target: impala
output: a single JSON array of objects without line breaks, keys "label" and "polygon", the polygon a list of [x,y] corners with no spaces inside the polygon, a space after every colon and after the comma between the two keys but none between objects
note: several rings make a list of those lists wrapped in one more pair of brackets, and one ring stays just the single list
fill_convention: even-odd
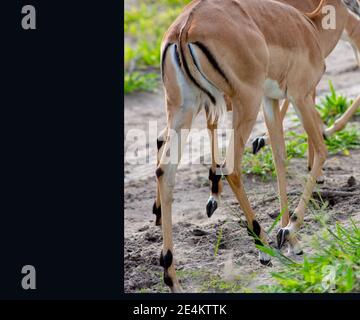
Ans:
[{"label": "impala", "polygon": [[[157,217],[157,224],[162,224],[163,240],[160,262],[164,269],[164,281],[174,293],[182,291],[176,276],[174,260],[171,211],[176,171],[186,137],[182,129],[190,129],[194,118],[202,109],[206,110],[209,126],[216,127],[217,120],[226,110],[233,109],[233,141],[234,147],[230,149],[223,164],[216,163],[216,151],[213,147],[213,163],[210,173],[213,191],[221,192],[220,172],[225,176],[245,215],[250,233],[254,236],[256,245],[264,246],[268,245],[265,232],[258,222],[245,192],[241,176],[241,164],[245,146],[255,122],[262,102],[275,162],[282,208],[285,212],[282,218],[282,226],[277,235],[279,247],[289,240],[291,250],[297,253],[301,251],[295,236],[303,220],[307,204],[327,155],[327,151],[324,142],[322,124],[314,107],[315,89],[325,70],[325,50],[315,20],[327,0],[321,0],[311,13],[304,14],[292,6],[275,1],[253,0],[195,0],[187,6],[165,34],[162,44],[162,77],[165,90],[167,125],[158,138],[157,195],[153,210]],[[280,99],[288,99],[295,107],[313,149],[314,157],[311,170],[298,205],[290,219],[287,208],[285,164],[285,146],[279,104]],[[333,0],[338,15],[347,15],[347,7],[360,16],[357,0]],[[260,263],[270,265],[270,256],[259,250]],[[174,153],[177,161],[169,161],[169,157],[173,158]],[[212,146],[217,146],[212,134]]]},{"label": "impala", "polygon": [[[342,14],[336,11],[336,29],[323,29],[321,25],[323,15],[312,18],[318,30],[324,52],[326,57],[330,54],[335,44],[339,41],[340,37],[351,44],[358,65],[360,68],[360,56],[359,52],[360,48],[360,19],[349,12],[345,15]],[[343,116],[336,120],[335,124],[330,128],[325,129],[324,134],[329,136],[342,129],[357,110],[360,105],[360,95],[353,103],[349,109],[345,112]],[[293,0],[275,0],[280,2],[289,4],[304,12],[314,4],[318,0],[305,0],[301,1]],[[269,134],[264,135],[256,138],[253,142],[253,153],[255,154],[261,150],[264,146],[269,144]],[[289,106],[289,101],[285,100],[282,105],[281,110],[281,118],[284,119]],[[337,3],[338,1],[327,0],[326,3],[333,6],[337,10],[338,8]],[[309,150],[309,167],[311,166],[312,160],[312,150]]]}]

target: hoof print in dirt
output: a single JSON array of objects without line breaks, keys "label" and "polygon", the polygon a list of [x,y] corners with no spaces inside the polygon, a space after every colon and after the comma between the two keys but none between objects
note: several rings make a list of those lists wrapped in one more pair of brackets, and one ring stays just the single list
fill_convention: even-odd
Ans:
[{"label": "hoof print in dirt", "polygon": [[145,240],[149,241],[150,242],[158,242],[162,239],[159,238],[161,238],[159,234],[152,232],[147,232],[145,235]]},{"label": "hoof print in dirt", "polygon": [[352,176],[348,179],[347,183],[347,186],[352,187],[356,185],[357,184],[356,180],[354,176]]},{"label": "hoof print in dirt", "polygon": [[144,226],[139,228],[138,231],[139,232],[143,232],[149,229],[149,226],[147,225]]},{"label": "hoof print in dirt", "polygon": [[283,245],[284,245],[287,240],[287,236],[288,237],[290,233],[288,229],[280,229],[277,234],[277,241],[278,249],[281,249]]},{"label": "hoof print in dirt", "polygon": [[204,236],[209,234],[209,233],[203,230],[197,228],[192,231],[193,235],[199,237]]},{"label": "hoof print in dirt", "polygon": [[273,219],[275,219],[279,216],[279,212],[280,211],[276,210],[275,211],[268,213],[268,216]]},{"label": "hoof print in dirt", "polygon": [[253,154],[257,154],[265,145],[265,139],[262,137],[257,137],[259,138],[255,138],[252,143],[253,149]]}]

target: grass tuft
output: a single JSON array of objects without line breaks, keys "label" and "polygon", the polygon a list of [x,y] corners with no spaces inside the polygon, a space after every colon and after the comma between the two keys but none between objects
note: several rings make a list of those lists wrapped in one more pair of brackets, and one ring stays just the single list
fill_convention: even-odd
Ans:
[{"label": "grass tuft", "polygon": [[343,226],[337,223],[334,229],[326,228],[321,235],[314,238],[312,246],[316,252],[309,256],[305,256],[303,263],[289,263],[284,265],[281,271],[271,273],[272,277],[276,280],[277,284],[258,287],[264,292],[281,293],[342,293],[359,292],[360,288],[360,231],[356,224],[352,221],[352,225],[348,227]]},{"label": "grass tuft", "polygon": [[124,61],[125,69],[124,88],[125,93],[128,93],[141,90],[152,91],[159,86],[160,45],[164,34],[167,29],[180,13],[182,9],[191,0],[138,0],[136,5],[132,5],[128,0],[127,7],[125,14],[124,28],[125,34],[125,54]]},{"label": "grass tuft", "polygon": [[[360,132],[358,124],[353,123],[348,125],[341,131],[337,132],[328,138],[325,142],[330,155],[341,154],[347,156],[350,154],[350,150],[360,149]],[[247,149],[244,156],[243,164],[243,173],[248,174],[253,174],[259,176],[264,180],[268,180],[276,177],[275,167],[273,163],[271,148],[267,146],[256,155],[252,155],[251,150]],[[321,103],[316,106],[320,114],[322,119],[327,126],[331,126],[347,109],[353,102],[344,96],[337,93],[331,82],[329,82],[330,94],[326,95],[324,99],[321,99]],[[287,131],[286,136],[287,162],[294,158],[305,158],[308,146],[306,134],[293,131]]]}]

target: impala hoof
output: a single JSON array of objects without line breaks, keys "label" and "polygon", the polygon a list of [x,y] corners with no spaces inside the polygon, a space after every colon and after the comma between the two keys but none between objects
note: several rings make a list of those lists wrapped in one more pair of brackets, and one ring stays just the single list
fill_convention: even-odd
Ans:
[{"label": "impala hoof", "polygon": [[272,266],[271,259],[271,257],[267,254],[261,251],[259,253],[259,260],[262,265],[270,267]]},{"label": "impala hoof", "polygon": [[316,183],[321,185],[325,183],[325,177],[323,176],[321,176],[316,179]]},{"label": "impala hoof", "polygon": [[277,241],[278,249],[281,249],[286,242],[288,239],[289,241],[290,231],[287,229],[282,228],[282,229],[279,230],[277,234]]},{"label": "impala hoof", "polygon": [[217,208],[218,206],[218,204],[215,198],[211,196],[208,201],[206,207],[206,212],[209,219],[213,214]]},{"label": "impala hoof", "polygon": [[288,251],[288,254],[291,255],[296,255],[298,256],[303,255],[304,252],[303,251],[300,245],[298,239],[297,241],[296,237],[294,237],[289,241],[290,243]]},{"label": "impala hoof", "polygon": [[[322,175],[318,177],[317,176],[316,183],[320,185],[321,185],[325,183],[325,177],[326,176]],[[311,167],[309,166],[308,165],[308,169],[309,173],[311,171]]]},{"label": "impala hoof", "polygon": [[260,258],[260,263],[265,266],[272,267],[273,266],[271,260],[261,260]]},{"label": "impala hoof", "polygon": [[257,154],[265,145],[265,138],[263,137],[258,137],[254,139],[252,143],[253,149],[253,154]]}]

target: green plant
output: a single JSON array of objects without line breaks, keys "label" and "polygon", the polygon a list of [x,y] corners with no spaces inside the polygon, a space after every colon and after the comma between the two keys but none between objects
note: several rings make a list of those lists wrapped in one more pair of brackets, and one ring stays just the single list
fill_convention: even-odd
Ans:
[{"label": "green plant", "polygon": [[[243,173],[248,174],[253,174],[259,176],[264,180],[268,180],[275,177],[276,175],[275,167],[273,162],[272,153],[270,147],[266,146],[263,150],[255,155],[252,154],[250,149],[246,149],[243,160]],[[305,157],[307,150],[307,139],[305,134],[299,134],[292,131],[286,132],[286,139],[287,161],[293,158],[301,158]]]},{"label": "green plant", "polygon": [[266,147],[260,152],[255,155],[253,155],[250,149],[246,149],[244,154],[242,170],[244,174],[252,174],[260,176],[263,180],[267,180],[271,178],[275,177],[275,167],[272,158],[272,154],[270,148]]},{"label": "green plant", "polygon": [[[220,227],[220,229],[218,233],[217,239],[214,251],[214,257],[216,257],[218,253],[219,249],[222,239],[223,231],[223,227]],[[226,221],[225,222],[226,224]]]},{"label": "green plant", "polygon": [[286,134],[286,148],[287,156],[289,160],[293,158],[302,158],[306,156],[308,144],[307,143],[307,135],[305,134],[299,134],[293,131],[288,131]]},{"label": "green plant", "polygon": [[[160,47],[162,38],[166,30],[176,18],[183,8],[191,0],[161,0],[157,1],[151,0],[139,0],[137,5],[129,5],[129,7],[125,12],[124,26],[125,36],[125,56],[124,60],[125,70],[125,93],[140,90],[144,90],[151,91],[159,85],[159,77],[156,78],[147,76],[150,69],[154,73],[159,74],[160,54]],[[149,80],[151,84],[146,84]],[[139,73],[142,75],[140,78]]]},{"label": "green plant", "polygon": [[346,128],[341,131],[336,133],[330,137],[325,141],[327,147],[330,154],[336,154],[341,152],[345,155],[349,155],[349,150],[354,149],[360,149],[360,136],[359,127],[355,125],[351,126],[349,124]]},{"label": "green plant", "polygon": [[338,95],[331,81],[329,81],[330,94],[325,96],[325,98],[321,100],[321,104],[317,105],[316,106],[320,114],[322,119],[327,126],[332,125],[336,119],[344,113],[351,104],[353,102],[348,100],[348,98],[342,95]]},{"label": "green plant", "polygon": [[125,94],[130,93],[137,90],[138,91],[142,90],[145,91],[154,91],[158,85],[158,75],[153,73],[144,74],[139,72],[134,72],[130,74],[125,74],[124,83],[124,90]]},{"label": "green plant", "polygon": [[[315,253],[304,257],[304,261],[300,263],[294,261],[281,259],[283,266],[279,272],[272,272],[271,274],[278,284],[258,287],[264,292],[310,293],[338,292],[336,293],[354,292],[358,292],[360,288],[360,231],[355,222],[351,221],[351,226],[345,227],[337,223],[334,229],[325,226],[320,236],[315,236],[312,243],[312,247]],[[270,248],[263,249],[274,257],[278,256],[278,252],[274,249]]]},{"label": "green plant", "polygon": [[223,279],[219,276],[210,275],[209,279],[206,279],[203,283],[200,292],[215,292],[220,293],[218,292],[233,293],[247,293],[251,292],[246,286],[247,282],[251,280],[247,279],[241,279],[241,277],[237,276],[233,277],[235,278],[230,281],[226,280]]},{"label": "green plant", "polygon": [[[345,155],[349,155],[349,150],[353,150],[360,149],[360,132],[358,124],[347,125],[345,129],[332,135],[325,140],[329,154],[333,155],[341,153]],[[250,150],[247,149],[244,156],[243,165],[243,173],[257,175],[266,180],[267,180],[276,176],[275,167],[273,163],[270,147],[266,146],[262,151],[255,155],[252,155]],[[286,141],[287,161],[289,161],[293,158],[304,158],[306,155],[308,146],[306,134],[300,134],[293,131],[286,132]]]}]

